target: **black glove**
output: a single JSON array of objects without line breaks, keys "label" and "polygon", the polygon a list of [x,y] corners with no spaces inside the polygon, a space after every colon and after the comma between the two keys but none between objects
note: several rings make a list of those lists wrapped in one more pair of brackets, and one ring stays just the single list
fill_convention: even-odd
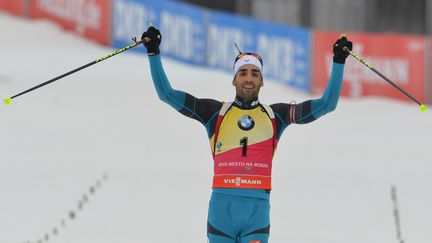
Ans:
[{"label": "black glove", "polygon": [[161,35],[160,31],[153,26],[150,26],[142,35],[141,39],[144,39],[145,37],[150,38],[150,40],[146,42],[145,40],[143,43],[147,50],[147,53],[158,54],[160,53],[159,46],[161,43],[162,36]]},{"label": "black glove", "polygon": [[333,46],[333,54],[334,52],[333,61],[336,63],[345,64],[345,61],[348,56],[349,56],[349,52],[343,50],[344,47],[347,47],[351,52],[353,46],[351,41],[348,41],[346,37],[344,36],[341,37],[341,38],[337,40]]}]

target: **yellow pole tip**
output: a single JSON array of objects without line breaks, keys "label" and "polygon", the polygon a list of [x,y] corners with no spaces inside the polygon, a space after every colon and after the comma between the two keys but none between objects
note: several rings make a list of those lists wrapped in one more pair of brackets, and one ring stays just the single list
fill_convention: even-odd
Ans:
[{"label": "yellow pole tip", "polygon": [[11,103],[11,98],[6,98],[5,100],[4,98],[4,102],[8,107]]},{"label": "yellow pole tip", "polygon": [[341,33],[340,38],[346,37],[346,34],[345,33]]},{"label": "yellow pole tip", "polygon": [[427,110],[427,106],[423,104],[420,106],[420,108],[421,112],[425,112]]},{"label": "yellow pole tip", "polygon": [[151,21],[149,24],[150,27],[154,27],[154,25]]}]

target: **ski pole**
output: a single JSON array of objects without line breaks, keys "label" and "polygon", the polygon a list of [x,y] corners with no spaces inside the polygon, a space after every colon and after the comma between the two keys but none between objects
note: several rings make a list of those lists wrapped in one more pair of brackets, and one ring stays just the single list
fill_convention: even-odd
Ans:
[{"label": "ski pole", "polygon": [[343,47],[343,51],[348,52],[350,55],[363,64],[367,67],[386,81],[401,92],[406,96],[419,105],[420,107],[421,112],[425,112],[427,110],[427,106],[421,103],[416,99],[388,78],[380,72],[358,55],[351,51],[350,51],[348,47]]},{"label": "ski pole", "polygon": [[143,40],[137,41],[136,37],[135,37],[131,39],[135,42],[134,43],[130,45],[118,50],[98,59],[82,66],[68,72],[37,85],[22,92],[5,99],[4,98],[4,102],[6,105],[10,105],[12,100],[13,99],[25,94],[42,87],[46,85],[56,81],[72,74],[86,68],[98,63],[99,63],[105,60],[121,53],[139,45],[139,44],[143,43]]}]

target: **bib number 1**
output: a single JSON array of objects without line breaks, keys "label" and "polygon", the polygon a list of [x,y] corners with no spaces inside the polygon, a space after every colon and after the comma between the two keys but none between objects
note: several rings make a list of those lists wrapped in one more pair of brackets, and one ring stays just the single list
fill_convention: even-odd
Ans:
[{"label": "bib number 1", "polygon": [[247,151],[248,141],[248,137],[242,137],[244,138],[240,139],[240,146],[242,146],[242,156],[245,157],[247,156]]}]

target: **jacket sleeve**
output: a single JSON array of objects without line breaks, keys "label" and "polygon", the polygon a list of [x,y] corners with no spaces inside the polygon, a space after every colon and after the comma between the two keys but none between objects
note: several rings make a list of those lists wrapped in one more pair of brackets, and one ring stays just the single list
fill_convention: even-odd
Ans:
[{"label": "jacket sleeve", "polygon": [[297,104],[286,104],[280,103],[271,105],[272,109],[275,111],[279,126],[281,131],[287,126],[293,123],[303,124],[311,122],[321,117],[330,112],[335,110],[339,99],[342,85],[344,66],[345,64],[333,63],[332,69],[329,81],[325,90],[321,98],[310,100]]},{"label": "jacket sleeve", "polygon": [[204,125],[207,126],[209,121],[213,116],[221,107],[222,103],[218,101],[210,99],[200,99],[185,92],[178,90],[172,88],[170,83],[164,71],[160,55],[158,54],[149,57],[150,66],[152,79],[157,93],[159,98],[164,102],[168,104],[176,110],[180,112],[181,114],[199,121]]},{"label": "jacket sleeve", "polygon": [[321,98],[312,100],[310,102],[310,112],[305,112],[293,120],[297,123],[303,123],[312,121],[317,119],[326,114],[335,110],[339,99],[342,85],[344,66],[345,64],[333,63],[333,65],[329,81],[325,90]]},{"label": "jacket sleeve", "polygon": [[176,110],[180,110],[184,105],[185,96],[186,96],[185,92],[173,89],[164,71],[159,53],[158,55],[149,56],[149,59],[152,79],[157,93],[159,98],[164,102],[168,104]]}]

